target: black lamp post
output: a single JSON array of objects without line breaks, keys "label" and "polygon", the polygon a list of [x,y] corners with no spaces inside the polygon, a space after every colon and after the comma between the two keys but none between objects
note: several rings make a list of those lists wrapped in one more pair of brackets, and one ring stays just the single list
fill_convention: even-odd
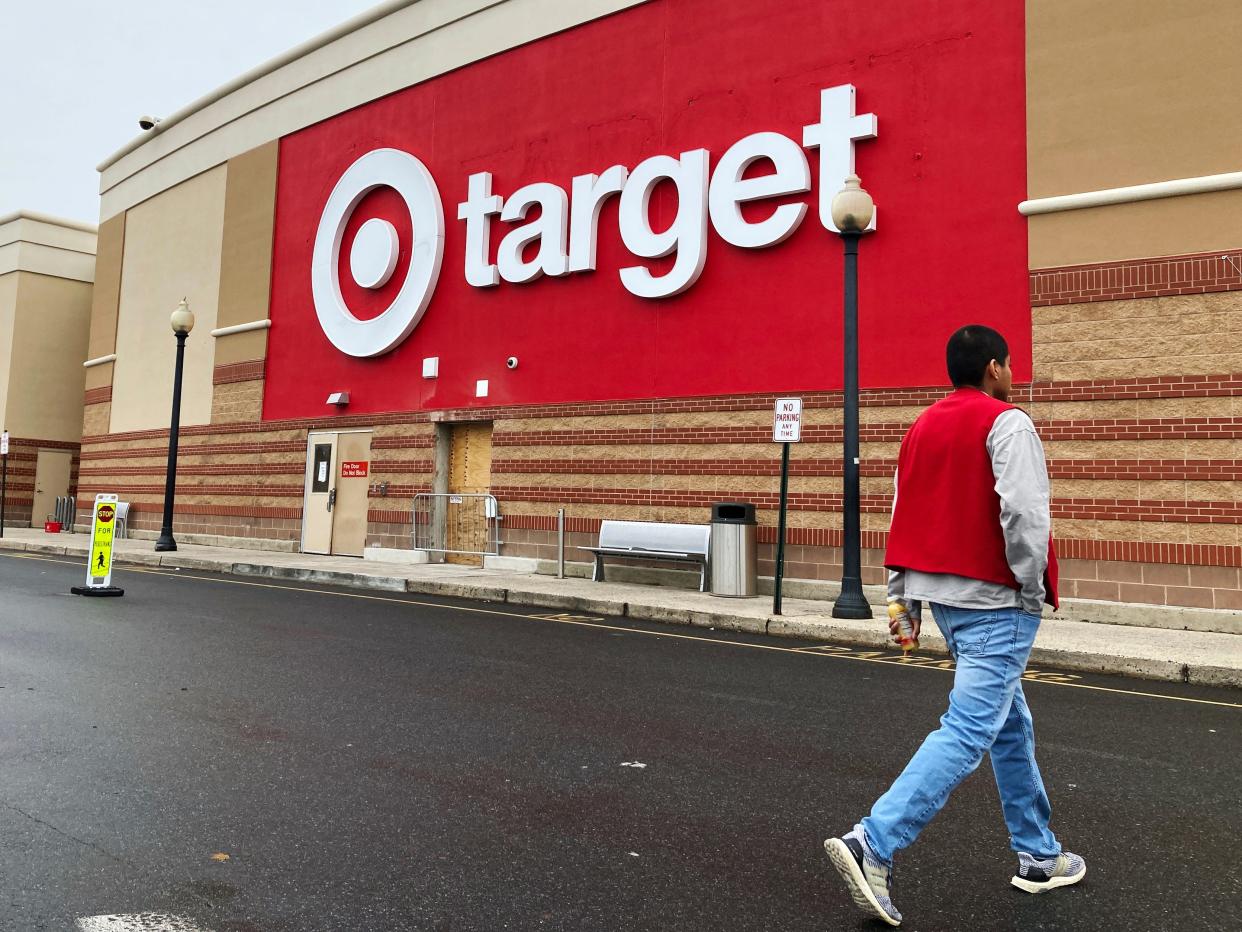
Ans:
[{"label": "black lamp post", "polygon": [[171,325],[177,341],[177,346],[166,479],[163,520],[160,536],[155,544],[154,551],[176,551],[177,547],[172,531],[175,492],[184,352],[186,340],[194,325],[195,319],[186,302],[184,298],[171,315]]},{"label": "black lamp post", "polygon": [[832,219],[842,238],[844,249],[844,425],[843,501],[843,568],[840,593],[833,606],[832,617],[851,619],[870,619],[872,610],[862,590],[861,563],[859,450],[859,413],[857,302],[857,266],[858,244],[874,217],[874,201],[861,186],[859,176],[851,174],[846,179],[844,188],[834,196],[831,206]]}]

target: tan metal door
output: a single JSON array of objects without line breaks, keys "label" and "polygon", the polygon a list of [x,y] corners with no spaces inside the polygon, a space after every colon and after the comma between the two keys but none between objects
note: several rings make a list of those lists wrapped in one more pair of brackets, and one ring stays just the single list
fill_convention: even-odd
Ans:
[{"label": "tan metal door", "polygon": [[333,511],[335,495],[335,482],[337,471],[337,433],[313,433],[309,434],[303,521],[302,552],[325,554],[331,553],[333,528]]},{"label": "tan metal door", "polygon": [[67,495],[70,482],[72,455],[70,451],[40,449],[37,454],[35,485],[31,521],[31,527],[42,527],[47,516],[55,512],[55,498]]},{"label": "tan metal door", "polygon": [[[453,502],[452,493],[480,494],[490,492],[492,423],[453,424],[450,430],[450,454],[448,491],[450,495],[446,509],[446,549],[484,551],[487,543],[487,520],[477,500],[468,499],[463,503]],[[446,562],[470,565],[482,565],[481,555],[447,553]]]},{"label": "tan metal door", "polygon": [[368,524],[370,457],[371,432],[350,432],[337,434],[336,497],[333,512],[331,539],[331,554],[362,557]]}]

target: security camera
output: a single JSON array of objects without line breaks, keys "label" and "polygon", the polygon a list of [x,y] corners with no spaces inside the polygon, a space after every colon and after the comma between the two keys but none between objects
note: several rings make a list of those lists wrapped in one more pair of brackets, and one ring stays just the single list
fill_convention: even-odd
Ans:
[{"label": "security camera", "polygon": [[519,361],[516,356],[511,356],[507,358],[506,363],[507,368],[512,369],[517,369]]},{"label": "security camera", "polygon": [[152,129],[161,122],[161,118],[155,117],[148,115],[139,116],[138,123],[142,130],[147,131]]}]

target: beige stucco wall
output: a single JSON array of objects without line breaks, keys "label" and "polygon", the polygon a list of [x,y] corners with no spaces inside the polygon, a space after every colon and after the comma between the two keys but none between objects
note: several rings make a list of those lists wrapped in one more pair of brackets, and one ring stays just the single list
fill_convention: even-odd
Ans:
[{"label": "beige stucco wall", "polygon": [[181,424],[190,425],[210,423],[214,342],[209,333],[215,327],[219,289],[226,167],[220,166],[179,185],[130,210],[126,216],[113,384],[111,432],[168,427],[176,345],[168,318],[183,296],[187,298],[196,318],[196,328],[187,341],[182,401]]},{"label": "beige stucco wall", "polygon": [[[98,232],[95,283],[92,299],[89,342],[87,353],[88,359],[96,359],[113,354],[116,349],[116,336],[125,230],[125,214],[123,213],[100,224]],[[110,385],[113,377],[113,364],[107,363],[87,369],[86,388],[91,389]]]},{"label": "beige stucco wall", "polygon": [[[1028,197],[1038,198],[1242,170],[1242,108],[1235,104],[1242,84],[1242,5],[1233,0],[1027,0]],[[1031,268],[1207,251],[1242,244],[1242,191],[1233,191],[1036,216],[1029,221]]]},{"label": "beige stucco wall", "polygon": [[16,298],[17,311],[12,330],[12,345],[8,373],[6,423],[13,436],[77,443],[81,438],[85,371],[81,364],[87,350],[92,287],[90,283],[20,271],[17,277]]},{"label": "beige stucco wall", "polygon": [[[261,321],[267,318],[269,306],[279,143],[274,141],[228,161],[227,170],[219,301],[218,328]],[[218,337],[215,352],[217,365],[265,358],[267,330],[258,330]]]},{"label": "beige stucco wall", "polygon": [[[1040,269],[1150,257],[1193,254],[1236,249],[1242,242],[1242,189],[1031,216],[1028,221],[1030,269]],[[1242,150],[1239,150],[1238,170],[1242,171]]]},{"label": "beige stucco wall", "polygon": [[0,275],[0,428],[7,429],[7,406],[10,363],[12,349],[16,303],[18,272]]}]

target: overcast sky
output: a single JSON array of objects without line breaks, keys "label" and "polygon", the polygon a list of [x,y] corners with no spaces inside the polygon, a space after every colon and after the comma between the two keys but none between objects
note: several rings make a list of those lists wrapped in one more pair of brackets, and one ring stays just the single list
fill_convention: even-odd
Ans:
[{"label": "overcast sky", "polygon": [[22,208],[93,223],[98,221],[98,175],[94,167],[140,133],[136,120],[141,114],[168,115],[251,68],[375,5],[379,0],[213,0],[207,3],[147,0],[0,0],[0,178],[0,216]]}]

